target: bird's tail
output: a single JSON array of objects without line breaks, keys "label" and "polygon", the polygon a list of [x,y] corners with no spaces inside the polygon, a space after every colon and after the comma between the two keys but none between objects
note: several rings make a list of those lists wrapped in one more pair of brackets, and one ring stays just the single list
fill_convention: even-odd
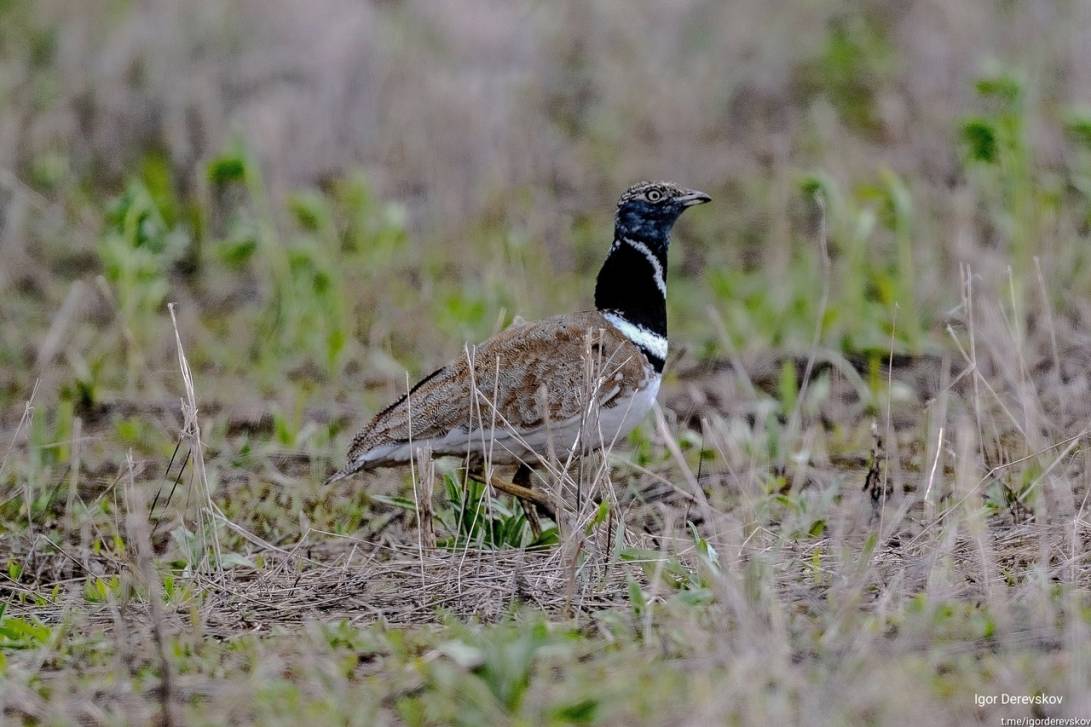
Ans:
[{"label": "bird's tail", "polygon": [[362,468],[351,463],[338,470],[324,481],[323,485],[327,486],[339,481],[347,478],[359,471]]},{"label": "bird's tail", "polygon": [[374,459],[368,459],[364,456],[350,456],[348,462],[325,480],[324,485],[329,485],[352,476],[361,472],[371,470],[382,463]]}]

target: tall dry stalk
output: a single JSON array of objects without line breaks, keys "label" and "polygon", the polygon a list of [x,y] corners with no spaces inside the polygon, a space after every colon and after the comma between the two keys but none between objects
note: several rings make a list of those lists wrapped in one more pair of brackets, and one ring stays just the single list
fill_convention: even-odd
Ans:
[{"label": "tall dry stalk", "polygon": [[[205,507],[196,506],[196,528],[198,536],[206,546],[202,548],[201,562],[192,564],[195,570],[200,570],[208,564],[220,578],[223,574],[222,560],[218,529],[219,511],[213,501],[208,480],[193,376],[183,346],[175,312],[175,303],[169,303],[168,308],[171,318],[176,342],[178,363],[183,381],[185,396],[180,402],[184,420],[183,435],[188,441],[194,464],[193,472],[200,490],[198,495],[204,499]],[[211,537],[211,559],[209,555],[208,541]]]}]

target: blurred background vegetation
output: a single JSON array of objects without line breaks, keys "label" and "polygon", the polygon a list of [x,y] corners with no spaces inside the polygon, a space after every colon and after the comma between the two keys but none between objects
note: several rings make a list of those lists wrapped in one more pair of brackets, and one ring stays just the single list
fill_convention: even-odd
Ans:
[{"label": "blurred background vegetation", "polygon": [[[672,337],[700,360],[734,350],[807,347],[818,311],[821,262],[812,190],[824,190],[834,277],[833,294],[822,324],[822,344],[852,352],[919,352],[942,346],[944,313],[959,303],[959,264],[972,262],[984,286],[1006,291],[1010,263],[1020,298],[1035,304],[1034,259],[1039,256],[1057,314],[1080,321],[1091,283],[1086,241],[1091,190],[1091,115],[1078,104],[1091,96],[1091,9],[1081,2],[813,2],[531,3],[317,2],[140,3],[3,0],[0,6],[0,299],[0,410],[17,411],[40,376],[40,403],[62,396],[85,408],[118,397],[170,397],[176,392],[164,302],[177,300],[196,366],[206,395],[275,403],[287,413],[336,399],[367,409],[400,387],[403,367],[419,372],[519,315],[531,318],[589,305],[593,276],[609,240],[613,200],[624,186],[640,178],[672,178],[710,191],[715,207],[682,222],[670,267]],[[64,342],[44,337],[53,323]]]}]

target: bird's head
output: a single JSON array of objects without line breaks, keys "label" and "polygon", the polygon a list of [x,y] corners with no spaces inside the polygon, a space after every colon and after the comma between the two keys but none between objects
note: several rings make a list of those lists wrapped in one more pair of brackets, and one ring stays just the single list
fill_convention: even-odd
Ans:
[{"label": "bird's head", "polygon": [[711,198],[703,192],[685,188],[671,182],[658,181],[654,182],[641,182],[630,187],[619,198],[615,222],[618,235],[646,241],[667,243],[672,227],[683,211],[689,207],[709,202]]}]

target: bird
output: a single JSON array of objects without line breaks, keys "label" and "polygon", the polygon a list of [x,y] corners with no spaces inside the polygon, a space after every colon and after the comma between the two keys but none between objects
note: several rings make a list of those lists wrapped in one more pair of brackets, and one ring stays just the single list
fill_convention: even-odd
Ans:
[{"label": "bird", "polygon": [[560,315],[533,322],[518,321],[421,379],[398,399],[377,413],[350,442],[346,463],[327,480],[329,484],[380,467],[405,465],[423,449],[435,456],[465,456],[476,480],[484,466],[517,466],[511,479],[490,475],[489,482],[497,489],[552,512],[555,504],[540,490],[531,487],[532,468],[552,456],[564,461],[608,446],[634,429],[654,405],[668,353],[666,292],[667,259],[673,225],[687,208],[711,201],[709,194],[665,181],[644,181],[631,186],[618,197],[612,244],[595,282],[594,309]]}]

